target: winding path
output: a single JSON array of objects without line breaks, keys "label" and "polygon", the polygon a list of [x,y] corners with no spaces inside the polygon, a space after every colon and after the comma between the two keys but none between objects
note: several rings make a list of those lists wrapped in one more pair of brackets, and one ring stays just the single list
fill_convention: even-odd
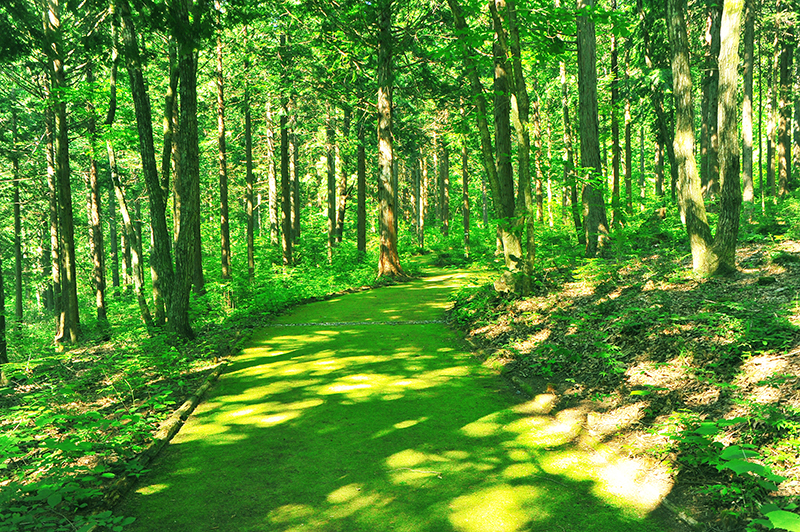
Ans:
[{"label": "winding path", "polygon": [[114,513],[138,518],[128,530],[177,532],[230,531],[454,532],[581,531],[662,531],[670,529],[646,516],[659,502],[646,485],[633,481],[636,471],[623,460],[575,443],[580,426],[568,419],[533,414],[531,403],[520,403],[503,382],[472,359],[459,335],[441,322],[450,294],[469,279],[467,273],[440,272],[426,279],[303,305],[259,332],[233,361],[213,391]]}]

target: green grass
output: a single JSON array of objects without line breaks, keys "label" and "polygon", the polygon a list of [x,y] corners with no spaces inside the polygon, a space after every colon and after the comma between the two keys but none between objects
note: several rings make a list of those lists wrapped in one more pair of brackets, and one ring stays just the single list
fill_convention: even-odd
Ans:
[{"label": "green grass", "polygon": [[469,277],[461,272],[304,305],[255,335],[173,442],[115,513],[138,518],[129,530],[212,531],[427,531],[503,532],[523,530],[664,531],[648,514],[660,501],[635,484],[635,472],[624,459],[577,445],[580,425],[532,414],[510,394],[501,380],[471,357],[459,334],[440,323],[391,325],[367,324],[330,325],[337,322],[421,321],[442,319],[450,294]]}]

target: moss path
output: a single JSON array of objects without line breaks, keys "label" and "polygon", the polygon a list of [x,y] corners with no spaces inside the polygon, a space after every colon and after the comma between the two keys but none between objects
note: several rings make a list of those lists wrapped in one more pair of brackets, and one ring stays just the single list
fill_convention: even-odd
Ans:
[{"label": "moss path", "polygon": [[[662,531],[668,529],[646,516],[659,502],[649,486],[634,483],[635,472],[625,461],[573,443],[579,426],[569,420],[530,414],[529,404],[519,404],[501,381],[471,358],[458,334],[440,322],[450,294],[467,275],[443,273],[407,284],[344,296],[299,307],[253,337],[247,349],[237,356],[211,393],[119,508],[117,514],[138,518],[129,530],[179,532],[232,531],[409,531],[515,532],[520,531]],[[407,322],[393,325],[378,322]]]}]

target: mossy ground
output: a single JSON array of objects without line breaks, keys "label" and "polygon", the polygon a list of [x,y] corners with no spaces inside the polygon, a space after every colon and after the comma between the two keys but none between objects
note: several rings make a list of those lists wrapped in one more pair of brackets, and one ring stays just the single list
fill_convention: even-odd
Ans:
[{"label": "mossy ground", "polygon": [[662,531],[679,528],[649,516],[665,493],[648,484],[637,464],[584,441],[578,421],[542,414],[535,401],[524,402],[496,374],[480,365],[458,334],[443,323],[371,324],[367,322],[442,320],[450,295],[470,280],[465,272],[440,273],[433,277],[301,306],[255,335],[212,392],[137,487],[117,509],[117,513],[138,518],[130,530],[209,531],[428,531],[505,532],[524,530]]}]

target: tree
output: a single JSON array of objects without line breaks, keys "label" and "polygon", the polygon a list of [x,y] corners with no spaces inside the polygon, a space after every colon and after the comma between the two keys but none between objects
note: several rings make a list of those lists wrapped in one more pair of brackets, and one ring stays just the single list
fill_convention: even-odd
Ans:
[{"label": "tree", "polygon": [[744,58],[743,78],[744,82],[744,95],[742,107],[742,123],[743,159],[742,172],[744,184],[743,201],[749,203],[753,203],[754,199],[753,166],[753,83],[754,61],[754,45],[756,10],[755,0],[745,0],[745,9]]},{"label": "tree", "polygon": [[602,190],[599,180],[602,176],[599,134],[597,88],[595,22],[583,10],[591,9],[594,5],[594,0],[577,0],[577,7],[579,11],[578,22],[578,72],[580,124],[580,142],[581,164],[584,181],[582,196],[584,225],[586,242],[585,252],[587,257],[595,257],[599,245],[603,243],[608,234],[608,224]]},{"label": "tree", "polygon": [[[217,99],[217,122],[219,178],[220,204],[220,239],[221,261],[221,274],[223,280],[229,280],[232,274],[229,217],[228,192],[228,181],[225,112],[223,60],[222,30],[221,26],[218,30],[216,48],[216,77]],[[217,23],[220,24],[220,12],[222,8],[219,0],[215,0],[215,9],[217,13]]]}]

